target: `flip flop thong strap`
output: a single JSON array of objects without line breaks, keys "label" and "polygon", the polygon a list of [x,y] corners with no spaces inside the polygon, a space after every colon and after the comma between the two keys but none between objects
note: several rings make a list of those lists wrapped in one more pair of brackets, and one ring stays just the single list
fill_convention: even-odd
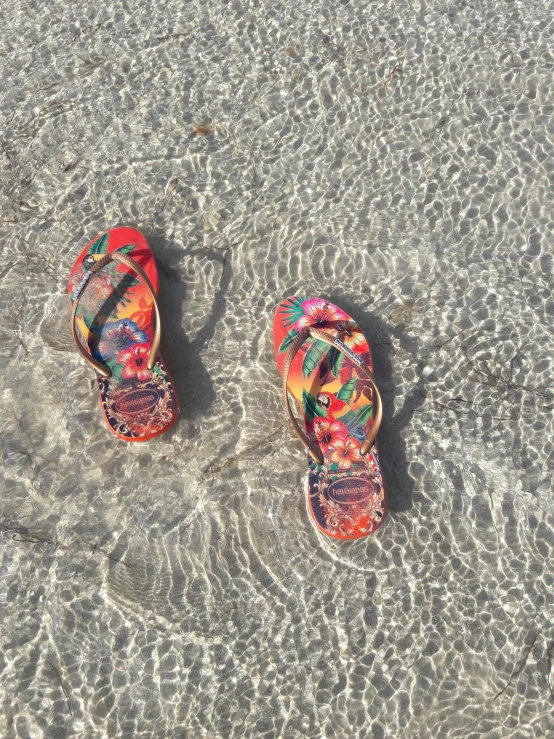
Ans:
[{"label": "flip flop thong strap", "polygon": [[373,422],[360,447],[360,452],[363,456],[368,453],[375,441],[382,419],[382,404],[380,394],[372,374],[366,364],[335,335],[324,330],[311,327],[307,327],[301,330],[288,349],[285,359],[283,370],[283,382],[282,386],[285,405],[289,419],[298,437],[318,464],[323,464],[323,458],[320,449],[312,443],[300,427],[291,409],[288,392],[288,375],[292,362],[298,351],[308,337],[324,341],[333,346],[346,355],[355,366],[360,374],[373,385],[373,403],[372,414]]},{"label": "flip flop thong strap", "polygon": [[72,334],[78,350],[82,357],[98,372],[105,377],[110,377],[112,373],[109,367],[94,358],[84,347],[77,333],[77,327],[76,314],[80,299],[92,276],[98,272],[112,261],[120,262],[136,273],[143,280],[152,296],[155,310],[155,321],[154,334],[147,365],[150,370],[154,367],[157,358],[161,336],[161,325],[158,305],[154,288],[148,276],[144,270],[137,262],[127,255],[115,251],[106,254],[94,264],[85,274],[73,294],[73,305],[71,322],[72,326]]}]

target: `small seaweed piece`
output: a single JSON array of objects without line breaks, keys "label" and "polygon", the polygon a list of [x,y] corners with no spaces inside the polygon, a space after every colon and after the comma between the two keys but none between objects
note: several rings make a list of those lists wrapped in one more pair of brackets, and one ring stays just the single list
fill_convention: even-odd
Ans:
[{"label": "small seaweed piece", "polygon": [[516,665],[518,666],[513,669],[509,679],[505,686],[494,696],[494,700],[503,694],[511,684],[515,676],[518,677],[523,670],[531,652],[542,630],[538,630],[530,645],[524,647],[524,656]]},{"label": "small seaweed piece", "polygon": [[215,127],[211,124],[199,124],[192,130],[196,135],[205,137],[212,133]]}]

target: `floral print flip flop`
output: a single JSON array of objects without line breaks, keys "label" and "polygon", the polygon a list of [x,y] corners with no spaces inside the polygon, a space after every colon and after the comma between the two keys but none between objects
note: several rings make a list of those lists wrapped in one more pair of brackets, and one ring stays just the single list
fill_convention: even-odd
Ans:
[{"label": "floral print flip flop", "polygon": [[68,288],[72,307],[72,332],[78,351],[97,373],[101,406],[108,427],[120,439],[135,442],[148,440],[166,431],[176,420],[178,413],[178,400],[172,383],[159,351],[161,328],[157,300],[158,276],[154,257],[144,236],[134,228],[120,227],[103,233],[88,244],[77,259],[70,275]]},{"label": "floral print flip flop", "polygon": [[[357,539],[375,532],[383,522],[386,511],[385,489],[375,440],[381,420],[381,399],[372,374],[372,358],[367,340],[359,327],[348,314],[332,303],[321,298],[292,297],[282,301],[276,310],[274,324],[274,341],[276,358],[283,380],[283,391],[286,410],[296,433],[308,451],[309,466],[307,492],[308,511],[317,529],[331,537],[339,539]],[[304,431],[293,414],[289,402],[289,393],[293,396],[303,417]]]}]

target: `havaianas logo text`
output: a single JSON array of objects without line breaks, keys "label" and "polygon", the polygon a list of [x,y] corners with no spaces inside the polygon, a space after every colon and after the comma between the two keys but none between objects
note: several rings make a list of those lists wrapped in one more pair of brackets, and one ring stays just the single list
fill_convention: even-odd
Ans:
[{"label": "havaianas logo text", "polygon": [[359,503],[374,494],[378,489],[371,481],[357,476],[346,476],[338,479],[332,482],[327,489],[327,496],[333,500],[340,503],[346,502],[351,503]]},{"label": "havaianas logo text", "polygon": [[73,301],[77,300],[80,296],[85,287],[93,273],[92,270],[88,270],[84,275],[78,285],[73,294]]},{"label": "havaianas logo text", "polygon": [[359,367],[363,367],[363,361],[348,347],[339,339],[335,337],[334,344],[345,354]]},{"label": "havaianas logo text", "polygon": [[130,415],[140,415],[151,411],[157,404],[160,399],[160,395],[149,388],[139,388],[125,393],[116,399],[114,406],[117,412]]}]

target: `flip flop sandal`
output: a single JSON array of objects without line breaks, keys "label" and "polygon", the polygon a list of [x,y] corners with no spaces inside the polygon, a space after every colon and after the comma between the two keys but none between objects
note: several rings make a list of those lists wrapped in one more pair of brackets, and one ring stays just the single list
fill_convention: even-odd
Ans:
[{"label": "flip flop sandal", "polygon": [[89,243],[78,257],[69,277],[69,293],[72,306],[72,332],[78,351],[97,373],[101,407],[110,430],[120,439],[136,442],[148,440],[166,431],[175,421],[178,413],[178,401],[173,385],[159,352],[161,329],[157,300],[158,276],[154,257],[144,236],[136,229],[121,227],[105,232]]},{"label": "flip flop sandal", "polygon": [[[386,509],[385,489],[375,440],[382,417],[381,399],[372,374],[372,358],[368,343],[361,330],[349,315],[333,304],[321,298],[291,297],[278,305],[274,322],[274,341],[276,358],[283,380],[283,393],[286,410],[295,431],[307,450],[309,463],[307,501],[312,521],[321,532],[337,539],[357,539],[375,532],[384,520]],[[294,397],[303,417],[304,432],[293,414],[289,401],[289,393]]]}]

